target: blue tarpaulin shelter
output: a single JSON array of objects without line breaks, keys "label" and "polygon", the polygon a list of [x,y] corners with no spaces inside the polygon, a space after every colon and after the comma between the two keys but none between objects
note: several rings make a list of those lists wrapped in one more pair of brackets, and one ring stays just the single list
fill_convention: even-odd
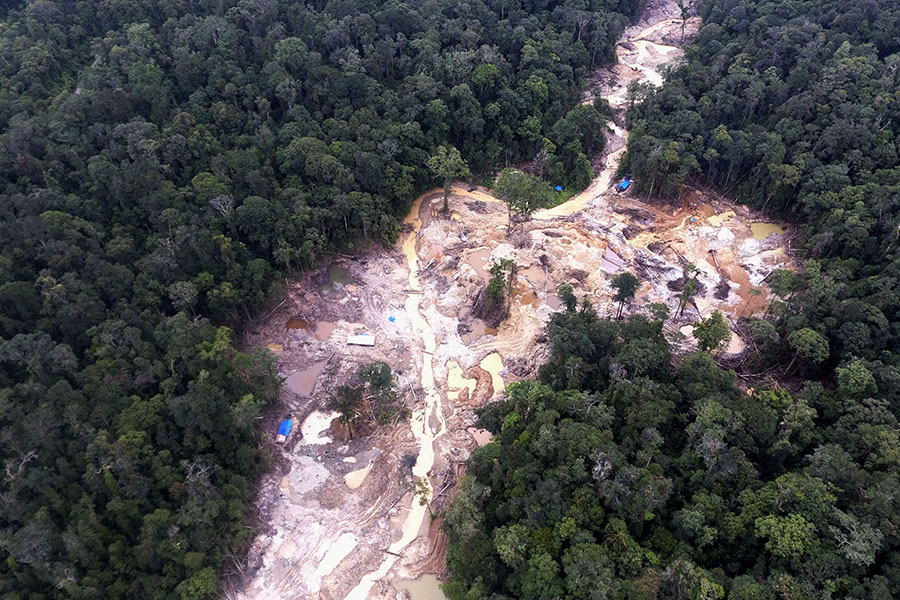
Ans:
[{"label": "blue tarpaulin shelter", "polygon": [[620,193],[626,191],[630,185],[632,180],[630,175],[627,175],[616,187],[616,191]]},{"label": "blue tarpaulin shelter", "polygon": [[554,187],[557,192],[561,192],[563,190],[562,186],[558,185]]},{"label": "blue tarpaulin shelter", "polygon": [[284,443],[289,435],[292,429],[293,421],[290,413],[285,415],[285,419],[279,425],[276,437],[276,443]]},{"label": "blue tarpaulin shelter", "polygon": [[291,419],[285,419],[280,423],[277,434],[287,436],[290,434],[292,428],[293,422]]}]

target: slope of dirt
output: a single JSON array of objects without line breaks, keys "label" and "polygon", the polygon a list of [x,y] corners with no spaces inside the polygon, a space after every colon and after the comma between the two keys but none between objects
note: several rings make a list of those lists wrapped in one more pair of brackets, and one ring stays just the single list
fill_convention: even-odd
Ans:
[{"label": "slope of dirt", "polygon": [[[425,477],[430,485],[430,509],[440,510],[452,495],[469,452],[486,439],[475,427],[474,409],[495,398],[505,384],[530,375],[546,357],[545,325],[561,304],[554,293],[562,283],[572,283],[578,296],[589,296],[600,313],[613,313],[610,279],[621,270],[631,270],[644,281],[633,306],[665,302],[674,314],[686,264],[697,265],[701,291],[682,317],[666,326],[681,351],[692,349],[691,323],[717,309],[733,319],[764,309],[769,294],[764,282],[771,270],[791,265],[786,245],[790,232],[757,240],[750,227],[760,216],[697,190],[686,190],[680,205],[659,207],[609,190],[628,132],[611,122],[604,166],[588,189],[561,206],[537,213],[532,221],[508,227],[507,208],[483,188],[457,184],[450,199],[451,215],[440,215],[441,195],[439,189],[419,197],[404,224],[400,247],[341,261],[289,283],[288,300],[269,320],[253,342],[274,352],[287,383],[283,394],[298,424],[284,449],[284,469],[265,484],[259,500],[260,517],[267,527],[254,543],[244,581],[228,596],[258,600],[281,599],[396,598],[391,582],[441,570],[446,542],[411,491],[412,477]],[[650,0],[643,20],[626,31],[618,47],[620,64],[596,75],[592,92],[606,97],[618,112],[627,107],[626,86],[632,81],[660,85],[660,66],[681,56],[682,19],[675,0]],[[399,388],[413,415],[412,420],[379,429],[362,428],[352,441],[325,406],[335,387],[352,380],[360,364],[384,360],[398,373]],[[496,330],[474,318],[470,309],[487,280],[491,261],[502,258],[512,259],[519,268],[509,316]],[[349,346],[348,337],[362,333],[375,335],[375,347]],[[738,353],[743,345],[735,335],[727,352]],[[697,19],[684,23],[686,36],[697,30]]]}]

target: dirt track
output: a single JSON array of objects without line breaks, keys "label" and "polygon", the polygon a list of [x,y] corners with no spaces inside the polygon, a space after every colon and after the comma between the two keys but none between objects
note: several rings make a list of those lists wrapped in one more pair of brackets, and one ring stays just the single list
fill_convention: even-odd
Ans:
[{"label": "dirt track", "polygon": [[[763,281],[771,270],[791,264],[784,248],[787,234],[755,240],[749,224],[761,220],[746,209],[689,189],[678,206],[652,206],[635,197],[615,195],[608,189],[628,133],[610,123],[605,166],[587,190],[564,205],[541,213],[509,232],[506,208],[486,190],[459,183],[450,199],[450,216],[439,215],[440,191],[428,192],[416,201],[396,250],[375,250],[356,259],[337,259],[333,266],[289,283],[289,301],[273,315],[254,341],[273,350],[290,385],[284,392],[298,425],[284,452],[284,470],[267,482],[260,496],[261,519],[270,527],[255,541],[245,583],[232,596],[257,600],[305,598],[394,598],[393,581],[440,570],[445,542],[410,492],[411,474],[429,477],[432,509],[439,510],[452,494],[461,465],[484,436],[474,428],[474,408],[491,400],[506,383],[531,375],[546,356],[543,327],[560,304],[554,294],[561,283],[572,283],[578,296],[589,296],[600,313],[612,313],[610,277],[626,268],[644,280],[631,311],[652,302],[665,302],[674,311],[686,263],[698,266],[701,291],[682,319],[666,328],[679,348],[691,349],[689,324],[719,308],[731,318],[763,309],[768,299]],[[351,441],[324,407],[331,391],[351,379],[359,365],[376,360],[388,362],[399,376],[400,389],[414,415],[410,423],[356,432],[364,436]],[[651,14],[627,32],[619,46],[620,65],[597,75],[597,91],[622,110],[628,81],[658,82],[659,65],[680,56],[681,21],[673,14],[674,0],[651,0]],[[491,260],[511,258],[519,268],[510,317],[495,331],[470,314],[476,294],[484,285]],[[361,332],[376,335],[375,348],[348,346],[347,337]],[[729,351],[739,351],[743,345],[735,336]],[[402,464],[405,455],[416,462],[412,470]],[[698,24],[691,19],[685,29],[689,36]]]}]

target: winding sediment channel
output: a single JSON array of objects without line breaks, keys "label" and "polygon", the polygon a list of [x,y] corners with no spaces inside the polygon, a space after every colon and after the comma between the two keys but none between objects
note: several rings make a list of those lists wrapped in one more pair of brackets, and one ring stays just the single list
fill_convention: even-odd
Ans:
[{"label": "winding sediment channel", "polygon": [[[631,257],[659,235],[649,228],[631,242],[617,233],[623,226],[615,204],[640,202],[608,193],[629,133],[614,122],[609,124],[607,154],[589,188],[558,207],[538,212],[530,230],[534,247],[516,248],[507,240],[505,207],[484,188],[463,187],[453,190],[450,219],[427,218],[440,191],[429,191],[414,202],[406,219],[400,252],[370,253],[358,263],[343,263],[359,281],[325,297],[317,286],[321,278],[294,283],[291,311],[273,318],[280,322],[299,316],[317,324],[327,322],[332,328],[322,335],[294,328],[271,329],[260,342],[273,348],[285,373],[295,372],[292,410],[305,415],[302,441],[284,455],[291,467],[284,476],[273,476],[269,487],[271,532],[259,537],[257,568],[238,597],[248,600],[317,598],[361,600],[392,597],[392,583],[436,570],[442,545],[427,536],[428,510],[397,476],[409,477],[399,458],[411,452],[417,457],[411,475],[428,483],[427,501],[440,490],[451,491],[457,467],[472,448],[487,441],[475,427],[471,410],[501,392],[506,383],[529,375],[538,363],[543,349],[534,341],[557,306],[553,290],[576,266],[590,273],[581,291],[602,299],[606,293],[605,256]],[[408,431],[405,426],[386,430],[377,438],[347,442],[331,424],[333,415],[322,408],[321,397],[344,376],[357,364],[382,359],[414,383],[415,406]],[[627,30],[616,47],[620,63],[604,71],[598,94],[609,101],[619,121],[627,103],[626,86],[632,81],[658,85],[661,65],[681,55],[677,47],[658,43],[676,39],[681,20],[671,19],[674,0],[668,0],[660,13]],[[475,292],[484,284],[483,269],[491,258],[513,258],[525,268],[511,316],[498,331],[479,330],[469,311]],[[378,335],[377,347],[363,349],[347,347],[345,337],[363,330]],[[438,248],[456,258],[425,275],[421,270]],[[643,292],[650,302],[669,292],[663,278]],[[688,215],[669,216],[652,209],[666,226],[665,236]],[[320,376],[301,382],[315,365]],[[553,268],[539,266],[548,256]],[[660,255],[660,268],[670,268]]]},{"label": "winding sediment channel", "polygon": [[[434,443],[446,430],[441,395],[435,387],[433,357],[436,350],[436,339],[433,329],[420,311],[421,285],[418,275],[420,264],[415,244],[423,222],[419,215],[424,195],[415,201],[403,224],[412,225],[412,229],[401,247],[409,269],[409,291],[404,306],[419,342],[419,351],[414,360],[421,365],[420,382],[425,395],[424,404],[411,416],[412,433],[421,445],[413,471],[414,476],[428,481],[429,473],[435,460]],[[633,27],[625,32],[616,47],[619,63],[643,75],[643,80],[655,86],[662,86],[662,77],[656,66],[644,64],[653,52],[671,59],[681,51],[677,47],[660,44],[644,39],[668,24],[681,21],[664,19],[636,32]],[[619,147],[606,155],[604,167],[596,176],[586,190],[557,207],[535,213],[535,219],[546,220],[571,215],[602,194],[610,187],[628,138],[628,131],[611,122],[614,139]],[[425,503],[414,500],[402,527],[402,537],[390,546],[389,553],[377,569],[366,574],[355,588],[346,596],[346,600],[365,600],[375,582],[387,575],[397,560],[397,555],[417,537],[426,515]],[[480,365],[490,372],[496,394],[504,383],[498,372],[502,369],[502,358],[495,352],[484,359]],[[622,42],[630,42],[637,48],[637,56],[635,62],[627,62],[620,54]],[[604,95],[614,111],[622,111],[626,103],[625,94]],[[435,430],[430,426],[432,415],[436,416],[440,427]],[[488,196],[480,200],[497,201],[492,197]],[[429,481],[429,495],[425,500],[431,500],[431,486]]]},{"label": "winding sediment channel", "polygon": [[[374,582],[385,576],[397,560],[397,555],[416,538],[426,515],[427,503],[431,498],[431,485],[428,478],[435,459],[434,443],[446,430],[441,396],[435,386],[433,357],[436,349],[436,339],[433,329],[419,311],[422,287],[418,276],[419,261],[416,249],[416,240],[422,224],[419,214],[422,201],[421,196],[414,203],[404,223],[413,227],[402,247],[409,268],[408,287],[410,291],[404,303],[405,310],[412,324],[412,328],[421,345],[415,359],[421,365],[420,381],[425,397],[421,407],[414,412],[410,421],[411,430],[420,445],[416,462],[413,468],[413,476],[429,482],[429,494],[421,501],[414,500],[402,527],[402,537],[389,547],[387,556],[377,570],[367,573],[356,587],[346,596],[346,600],[365,600]],[[437,430],[432,429],[430,416],[435,416],[439,424]]]},{"label": "winding sediment channel", "polygon": [[[421,285],[418,275],[420,264],[415,244],[423,222],[419,215],[424,195],[415,201],[404,223],[413,226],[402,247],[409,270],[409,291],[404,306],[420,345],[416,362],[421,365],[420,380],[425,396],[424,404],[411,416],[412,433],[421,445],[413,471],[414,476],[428,481],[429,472],[435,460],[434,443],[446,430],[441,395],[435,387],[433,357],[436,350],[436,339],[433,329],[420,311]],[[612,122],[613,134],[621,146],[606,156],[603,170],[599,172],[586,190],[556,208],[537,212],[535,219],[545,220],[572,215],[610,188],[628,137],[628,131]],[[365,600],[374,583],[385,576],[396,562],[397,555],[417,537],[426,514],[425,502],[414,501],[402,527],[402,537],[391,545],[387,556],[376,570],[366,574],[355,588],[346,596],[346,600]],[[655,66],[647,66],[643,63],[650,55],[650,49],[667,57],[678,53],[679,48],[660,44],[644,39],[674,20],[664,19],[636,33],[627,30],[617,44],[617,54],[623,41],[632,42],[637,49],[637,60],[633,63],[627,62],[619,55],[620,63],[641,73],[646,81],[655,86],[662,86],[662,77]],[[503,381],[498,372],[502,369],[502,357],[494,352],[482,361],[481,366],[491,373],[495,393],[502,389]],[[625,95],[605,96],[614,110],[623,111],[626,101]],[[440,425],[436,431],[431,428],[431,415],[435,415]],[[497,201],[492,197],[488,196],[480,200]],[[431,500],[431,486],[429,481],[429,495],[425,500]]]}]

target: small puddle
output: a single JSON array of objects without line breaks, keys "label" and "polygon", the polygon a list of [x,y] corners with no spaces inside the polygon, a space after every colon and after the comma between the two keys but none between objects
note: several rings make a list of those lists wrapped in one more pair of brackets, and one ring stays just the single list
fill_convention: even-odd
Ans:
[{"label": "small puddle", "polygon": [[309,321],[303,318],[297,317],[288,320],[284,326],[288,329],[292,329],[309,330],[312,325]]},{"label": "small puddle", "polygon": [[735,212],[729,209],[719,214],[710,216],[707,218],[707,222],[711,225],[716,227],[720,227],[726,222],[731,220],[735,216]]},{"label": "small puddle", "polygon": [[400,580],[393,583],[393,586],[398,590],[407,592],[412,600],[446,600],[446,597],[441,590],[436,575],[432,574],[423,574],[418,579],[410,580]]},{"label": "small puddle", "polygon": [[321,435],[329,429],[332,421],[339,416],[338,412],[331,412],[315,411],[306,417],[301,427],[302,439],[303,443],[309,445],[320,445],[332,442],[331,438]]},{"label": "small puddle", "polygon": [[558,310],[562,307],[563,303],[561,299],[555,294],[548,294],[544,302],[554,310]]},{"label": "small puddle", "polygon": [[347,286],[356,284],[357,282],[350,274],[347,269],[339,265],[333,264],[327,268],[327,283],[318,286],[318,290],[322,295],[327,295],[332,292],[340,290]]},{"label": "small puddle", "polygon": [[533,266],[519,271],[534,287],[539,287],[543,288],[546,280],[544,267],[538,266]]},{"label": "small puddle", "polygon": [[327,341],[336,327],[335,323],[324,321],[320,321],[315,324],[314,337],[320,341]]},{"label": "small puddle", "polygon": [[288,376],[285,383],[289,390],[300,396],[306,397],[311,395],[317,378],[324,368],[326,361],[321,361],[316,363],[304,370],[296,372]]},{"label": "small puddle", "polygon": [[776,234],[780,235],[785,232],[784,228],[774,223],[755,222],[750,224],[750,228],[752,232],[753,236],[756,240],[765,240],[769,235]]},{"label": "small puddle", "polygon": [[486,282],[491,279],[490,268],[490,262],[491,250],[487,248],[483,248],[473,252],[467,257],[467,261],[475,270],[482,279]]},{"label": "small puddle", "polygon": [[374,463],[371,463],[363,468],[346,474],[344,478],[348,488],[355,489],[361,485],[371,469],[372,469]]},{"label": "small puddle", "polygon": [[490,442],[492,438],[491,432],[485,429],[481,429],[473,427],[466,429],[473,437],[478,447],[484,446]]},{"label": "small puddle", "polygon": [[522,288],[516,288],[515,302],[521,307],[530,306],[534,309],[537,309],[540,305],[540,301],[533,291]]},{"label": "small puddle", "polygon": [[476,386],[476,380],[463,377],[463,368],[455,361],[448,361],[446,364],[448,371],[447,386],[448,390],[447,394],[449,399],[453,400],[457,399],[461,390],[465,388],[469,390],[469,398],[473,394]]},{"label": "small puddle", "polygon": [[320,341],[328,341],[337,324],[331,322],[323,321],[314,322],[304,318],[298,317],[287,320],[285,325],[286,329],[297,330],[312,331],[315,338]]},{"label": "small puddle", "polygon": [[480,363],[479,366],[490,373],[492,384],[494,397],[498,396],[505,388],[505,383],[499,372],[504,369],[501,356],[496,351],[485,357]]},{"label": "small puddle", "polygon": [[470,326],[471,330],[470,332],[462,335],[461,337],[464,343],[468,345],[474,342],[485,335],[489,335],[496,336],[498,332],[498,328],[488,326],[480,319],[473,319]]},{"label": "small puddle", "polygon": [[444,248],[440,245],[436,244],[431,246],[427,257],[425,263],[427,264],[434,260],[438,265],[442,262],[444,254]]}]

